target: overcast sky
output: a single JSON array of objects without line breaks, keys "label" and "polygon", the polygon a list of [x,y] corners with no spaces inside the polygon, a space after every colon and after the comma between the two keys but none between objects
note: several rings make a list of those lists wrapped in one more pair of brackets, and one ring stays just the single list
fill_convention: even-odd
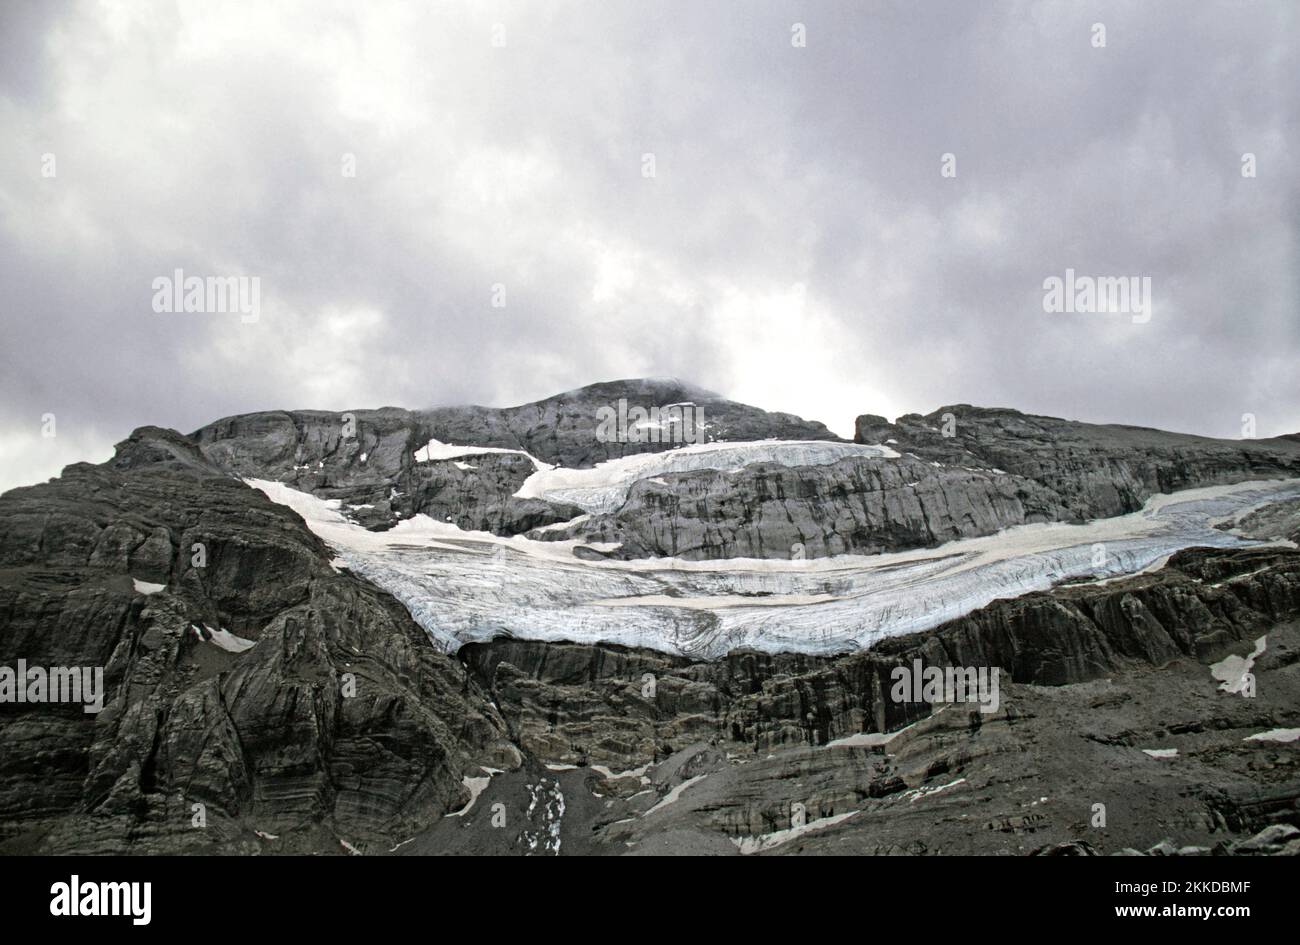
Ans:
[{"label": "overcast sky", "polygon": [[[897,415],[960,402],[1238,437],[1244,412],[1256,415],[1259,436],[1300,431],[1300,76],[1296,2],[803,2],[380,3],[62,3],[0,2],[0,489],[44,479],[72,460],[104,460],[133,427],[153,423],[188,431],[221,416],[262,409],[520,403],[603,379],[673,375],[756,405],[820,419],[847,435],[858,413]],[[1150,277],[1153,305],[1148,323],[1117,313],[1045,313],[1043,281],[1070,268],[1082,275]],[[258,276],[261,314],[154,312],[152,281],[180,267],[189,276]],[[943,154],[955,155],[956,177],[941,175]],[[42,437],[43,415],[54,414],[56,437]],[[1245,153],[1255,154],[1256,177],[1242,176]]]}]

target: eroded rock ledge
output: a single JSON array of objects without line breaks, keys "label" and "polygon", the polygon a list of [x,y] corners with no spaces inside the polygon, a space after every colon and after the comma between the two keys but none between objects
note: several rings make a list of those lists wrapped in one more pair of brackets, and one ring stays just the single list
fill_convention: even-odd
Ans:
[{"label": "eroded rock ledge", "polygon": [[[1300,615],[1300,552],[1283,549],[1220,551],[1196,549],[1179,553],[1158,573],[1105,584],[1068,587],[997,602],[930,632],[886,640],[870,650],[838,658],[734,651],[718,661],[695,661],[643,649],[503,639],[466,645],[459,654],[479,684],[491,692],[520,747],[555,762],[631,768],[661,759],[691,742],[718,739],[740,743],[756,753],[787,745],[819,745],[860,733],[892,731],[928,714],[928,707],[889,699],[890,671],[920,658],[926,666],[999,666],[1010,683],[1057,686],[1098,679],[1138,664],[1158,666],[1180,659],[1206,661],[1220,657],[1231,645],[1263,633],[1279,621]],[[647,674],[654,678],[653,697],[645,696]]]}]

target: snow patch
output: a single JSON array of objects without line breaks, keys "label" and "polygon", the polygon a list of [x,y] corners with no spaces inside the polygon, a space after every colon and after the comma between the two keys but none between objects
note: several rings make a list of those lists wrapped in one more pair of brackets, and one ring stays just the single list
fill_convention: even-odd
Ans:
[{"label": "snow patch", "polygon": [[445,815],[451,817],[462,817],[473,808],[478,798],[490,783],[492,776],[490,772],[484,777],[474,777],[466,776],[462,777],[462,783],[470,792],[470,799],[463,808]]},{"label": "snow patch", "polygon": [[1267,635],[1256,639],[1254,650],[1247,656],[1230,655],[1224,659],[1209,666],[1212,676],[1221,682],[1218,690],[1234,694],[1243,693],[1247,686],[1249,674],[1255,662],[1265,651],[1267,643]]},{"label": "snow patch", "polygon": [[1300,728],[1279,728],[1257,733],[1248,737],[1243,741],[1293,742],[1300,738]]},{"label": "snow patch", "polygon": [[417,462],[425,462],[458,458],[464,456],[480,455],[492,453],[521,455],[529,459],[537,470],[551,469],[551,465],[543,463],[523,450],[493,447],[464,446],[444,443],[436,439],[431,439],[427,444],[414,452],[414,457]]},{"label": "snow patch", "polygon": [[214,629],[204,624],[201,632],[197,625],[191,625],[191,628],[199,639],[209,642],[228,653],[239,654],[245,652],[256,645],[256,641],[248,640],[234,634],[223,628]]},{"label": "snow patch", "polygon": [[910,804],[918,800],[932,796],[964,783],[966,780],[964,777],[942,785],[922,787],[908,792],[903,796],[908,796]]},{"label": "snow patch", "polygon": [[740,837],[732,837],[732,841],[739,849],[742,856],[761,852],[775,848],[807,834],[823,830],[857,815],[860,811],[855,810],[840,814],[809,821],[802,825],[758,836]]},{"label": "snow patch", "polygon": [[651,765],[648,763],[638,768],[630,769],[620,772],[613,772],[609,767],[601,765],[590,765],[591,769],[602,775],[606,780],[618,780],[631,777],[640,778],[646,775]]},{"label": "snow patch", "polygon": [[531,821],[540,804],[541,826],[535,831],[526,829],[521,836],[531,851],[546,852],[559,855],[561,844],[561,835],[562,819],[566,808],[565,800],[558,781],[550,782],[544,779],[536,785],[528,785],[527,789],[531,799],[525,815]]},{"label": "snow patch", "polygon": [[644,812],[641,816],[646,817],[678,801],[684,792],[690,787],[706,778],[707,774],[690,778],[673,788],[651,808]]},{"label": "snow patch", "polygon": [[917,726],[934,718],[947,708],[942,706],[934,710],[932,714],[891,732],[880,732],[858,733],[832,740],[822,747],[826,748],[847,747],[874,747],[888,744],[896,738],[912,730]]}]

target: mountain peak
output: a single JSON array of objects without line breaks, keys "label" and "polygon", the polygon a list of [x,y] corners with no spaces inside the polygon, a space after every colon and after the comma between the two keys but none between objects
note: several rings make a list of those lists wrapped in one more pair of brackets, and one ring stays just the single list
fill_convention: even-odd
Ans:
[{"label": "mountain peak", "polygon": [[724,399],[717,393],[674,377],[659,376],[655,377],[617,379],[590,384],[536,401],[542,403],[558,400],[569,401],[617,399],[621,398],[652,401],[659,405],[685,400],[716,401]]}]

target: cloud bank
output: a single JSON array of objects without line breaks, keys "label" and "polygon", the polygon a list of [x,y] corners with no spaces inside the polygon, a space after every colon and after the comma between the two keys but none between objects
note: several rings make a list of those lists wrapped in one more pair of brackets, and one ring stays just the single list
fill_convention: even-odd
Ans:
[{"label": "cloud bank", "polygon": [[[857,413],[904,414],[958,401],[1235,437],[1251,413],[1261,436],[1300,431],[1300,332],[1297,7],[1279,3],[370,3],[9,3],[0,8],[0,189],[0,488],[36,481],[77,459],[102,460],[133,427],[151,423],[188,431],[221,416],[261,409],[519,403],[602,379],[672,374],[753,404],[814,417],[847,434]],[[1151,278],[1152,318],[1142,325],[1119,313],[1045,313],[1043,283],[1066,272]],[[260,279],[260,318],[246,324],[236,312],[154,312],[151,282],[174,271]],[[1254,154],[1255,177],[1242,176],[1244,154]],[[57,417],[57,436],[41,435],[48,414]]]}]

